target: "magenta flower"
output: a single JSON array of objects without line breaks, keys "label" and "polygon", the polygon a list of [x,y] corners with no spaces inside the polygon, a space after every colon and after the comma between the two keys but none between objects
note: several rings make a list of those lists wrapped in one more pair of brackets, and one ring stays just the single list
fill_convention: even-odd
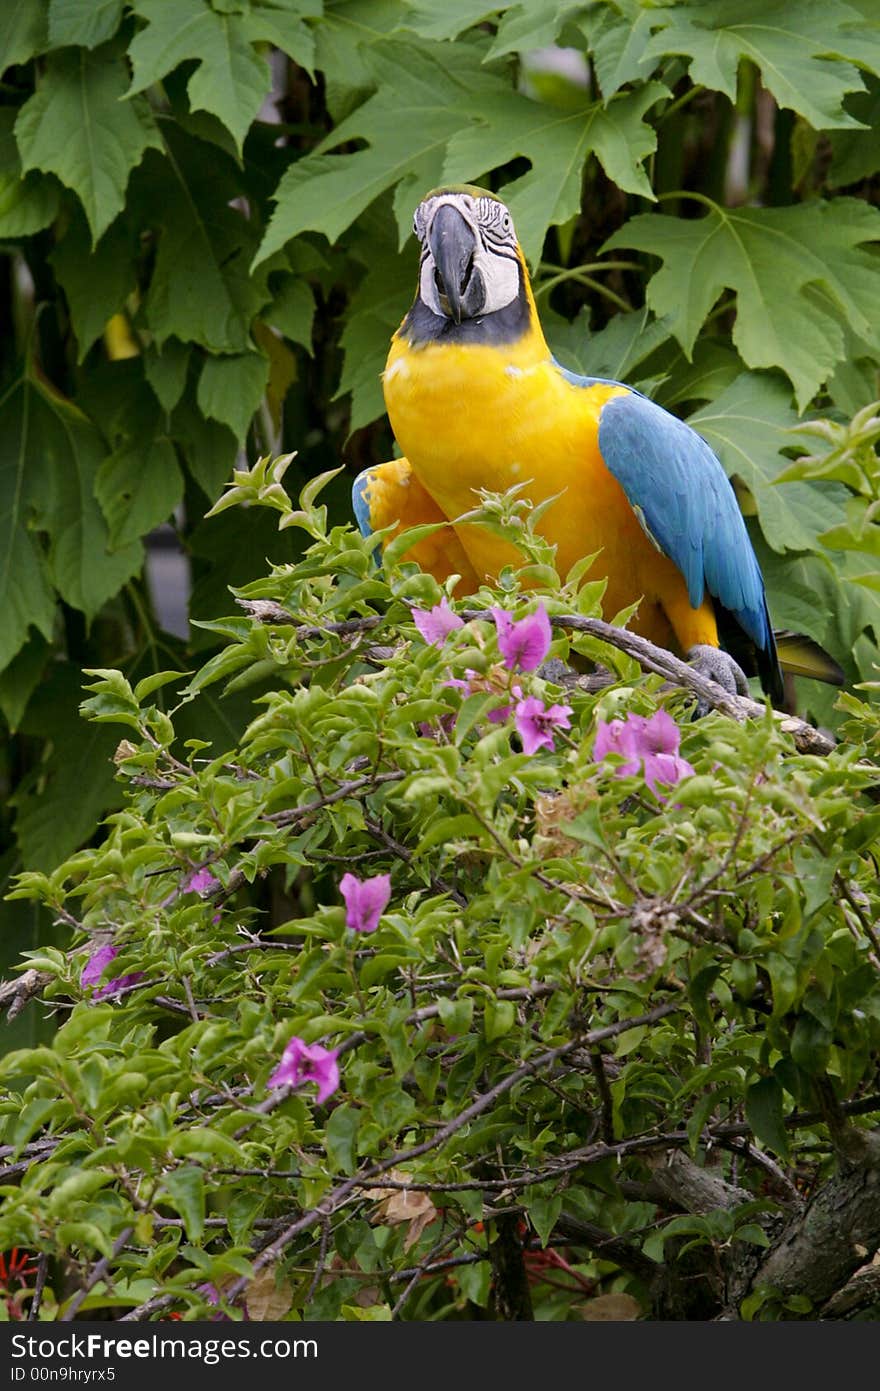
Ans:
[{"label": "magenta flower", "polygon": [[443,646],[450,633],[464,626],[463,620],[451,610],[445,595],[439,604],[427,611],[411,608],[412,618],[421,636],[427,644],[439,647]]},{"label": "magenta flower", "polygon": [[490,610],[496,623],[498,646],[506,666],[511,670],[518,669],[527,672],[537,669],[544,660],[549,649],[552,637],[550,621],[542,602],[534,613],[516,623],[506,610],[496,607]]},{"label": "magenta flower", "polygon": [[346,904],[346,926],[356,932],[370,933],[376,930],[381,916],[388,904],[391,894],[390,874],[381,874],[362,881],[349,872],[342,877],[339,887]]},{"label": "magenta flower", "polygon": [[220,881],[211,873],[207,867],[202,866],[184,881],[183,892],[194,892],[203,897],[221,887]]},{"label": "magenta flower", "polygon": [[298,1086],[309,1081],[317,1084],[317,1101],[322,1104],[338,1089],[340,1081],[337,1050],[327,1050],[318,1044],[308,1045],[299,1037],[293,1036],[284,1050],[279,1064],[268,1080],[267,1087]]},{"label": "magenta flower", "polygon": [[[106,968],[118,954],[118,948],[108,943],[94,952],[81,973],[80,984],[84,989],[97,986]],[[119,977],[115,977],[99,988],[93,990],[92,1003],[109,997],[139,982],[146,974],[142,971],[136,971]]]},{"label": "magenta flower", "polygon": [[619,754],[626,760],[616,771],[616,777],[635,773],[641,768],[648,787],[661,800],[665,800],[658,790],[658,784],[673,785],[684,777],[695,773],[692,765],[679,755],[680,732],[675,722],[666,711],[660,710],[649,718],[628,714],[625,722],[619,719],[599,723],[593,751],[594,760],[598,762],[610,754]]},{"label": "magenta flower", "polygon": [[539,748],[544,747],[551,751],[555,749],[553,729],[571,729],[570,716],[572,712],[571,706],[555,704],[548,707],[537,697],[529,697],[518,701],[515,712],[515,724],[523,745],[523,751],[528,755],[534,754]]},{"label": "magenta flower", "polygon": [[109,943],[93,952],[80,975],[80,986],[85,988],[97,985],[105,969],[118,954],[118,949]]}]

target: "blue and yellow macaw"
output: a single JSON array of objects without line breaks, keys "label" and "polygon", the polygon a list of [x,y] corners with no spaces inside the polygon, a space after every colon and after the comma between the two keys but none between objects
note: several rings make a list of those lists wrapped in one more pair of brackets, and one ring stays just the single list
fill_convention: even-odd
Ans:
[{"label": "blue and yellow macaw", "polygon": [[533,505],[558,496],[541,518],[537,528],[556,548],[556,565],[563,576],[582,557],[600,551],[593,573],[607,577],[605,611],[612,614],[642,598],[632,629],[662,646],[681,650],[701,671],[732,691],[748,691],[744,666],[777,703],[783,696],[782,676],[760,569],[727,475],[711,448],[694,430],[633,388],[619,382],[572,374],[555,361],[542,332],[526,266],[507,206],[491,193],[468,185],[435,190],[418,205],[413,223],[422,250],[416,299],[392,341],[383,380],[389,420],[404,457],[363,471],[354,484],[354,511],[364,534],[395,523],[401,528],[434,521],[451,525],[411,548],[411,556],[440,580],[457,573],[464,593],[523,557],[509,544],[475,523],[457,520],[475,508],[477,488],[503,492],[518,483]]}]

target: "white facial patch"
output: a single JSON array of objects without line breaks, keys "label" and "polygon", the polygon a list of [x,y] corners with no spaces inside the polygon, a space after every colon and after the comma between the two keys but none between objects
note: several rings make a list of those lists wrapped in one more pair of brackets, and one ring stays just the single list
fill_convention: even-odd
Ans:
[{"label": "white facial patch", "polygon": [[436,266],[429,242],[431,228],[437,211],[446,204],[454,207],[474,233],[473,272],[479,274],[483,288],[483,301],[478,318],[505,308],[516,299],[520,288],[520,272],[515,231],[508,209],[498,200],[473,196],[466,193],[448,193],[435,196],[419,205],[414,218],[414,229],[423,246],[419,287],[420,298],[431,311],[441,317],[448,317],[447,311],[442,307],[435,276]]}]

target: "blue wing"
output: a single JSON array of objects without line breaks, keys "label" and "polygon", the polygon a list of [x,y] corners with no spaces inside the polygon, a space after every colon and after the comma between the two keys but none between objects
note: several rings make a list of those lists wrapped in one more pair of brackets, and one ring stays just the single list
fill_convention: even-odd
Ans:
[{"label": "blue wing", "polygon": [[[599,448],[605,464],[623,488],[630,503],[659,549],[673,561],[685,579],[690,602],[696,609],[703,601],[706,591],[726,609],[762,653],[776,659],[762,576],[733,490],[719,459],[695,430],[646,397],[627,386],[628,395],[610,398],[601,409],[599,420]],[[565,371],[567,379],[577,385],[599,384],[600,379],[580,377]]]}]

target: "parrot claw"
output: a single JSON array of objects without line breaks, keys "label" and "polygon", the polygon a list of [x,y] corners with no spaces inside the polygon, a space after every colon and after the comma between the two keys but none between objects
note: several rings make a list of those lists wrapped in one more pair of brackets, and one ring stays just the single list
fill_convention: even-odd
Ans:
[{"label": "parrot claw", "polygon": [[[714,681],[731,695],[749,695],[748,680],[739,665],[727,652],[709,645],[697,644],[689,649],[687,655],[688,662],[700,674]],[[702,699],[698,698],[695,718],[701,718],[707,714],[712,707]]]},{"label": "parrot claw", "polygon": [[551,658],[542,664],[537,673],[540,678],[566,689],[571,689],[577,685],[579,678],[579,673],[565,662],[558,658]]}]

